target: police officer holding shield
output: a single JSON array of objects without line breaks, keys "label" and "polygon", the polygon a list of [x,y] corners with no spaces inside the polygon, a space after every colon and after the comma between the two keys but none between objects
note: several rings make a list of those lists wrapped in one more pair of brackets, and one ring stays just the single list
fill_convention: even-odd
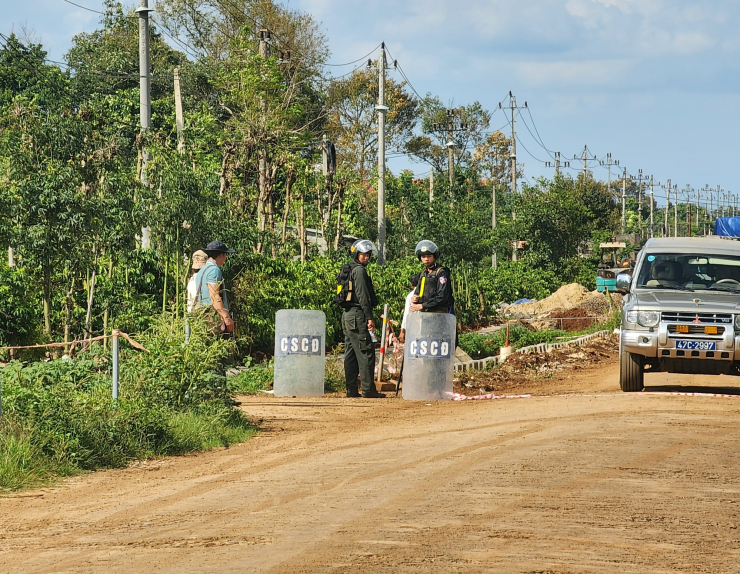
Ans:
[{"label": "police officer holding shield", "polygon": [[347,397],[359,397],[356,377],[360,376],[363,398],[382,398],[386,396],[376,390],[374,381],[375,359],[375,347],[370,332],[375,330],[373,315],[373,309],[378,303],[372,282],[365,268],[369,262],[373,253],[377,254],[377,249],[371,241],[363,239],[355,242],[351,249],[353,260],[350,266],[351,298],[350,305],[344,311],[342,318],[342,325],[345,338],[345,357],[344,361]]},{"label": "police officer holding shield", "polygon": [[419,281],[411,300],[410,311],[414,312],[418,311],[436,313],[454,313],[454,300],[449,269],[439,264],[440,250],[434,242],[427,240],[422,240],[417,245],[415,251],[417,257],[424,265],[424,269],[419,276]]}]

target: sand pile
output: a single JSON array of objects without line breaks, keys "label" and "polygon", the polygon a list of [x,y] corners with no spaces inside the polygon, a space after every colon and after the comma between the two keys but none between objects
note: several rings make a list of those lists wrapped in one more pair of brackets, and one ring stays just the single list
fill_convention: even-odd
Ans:
[{"label": "sand pile", "polygon": [[504,311],[504,315],[516,318],[528,318],[537,317],[551,313],[557,310],[564,310],[580,306],[582,302],[590,298],[594,294],[576,282],[571,284],[565,285],[543,300],[539,301],[506,307]]}]

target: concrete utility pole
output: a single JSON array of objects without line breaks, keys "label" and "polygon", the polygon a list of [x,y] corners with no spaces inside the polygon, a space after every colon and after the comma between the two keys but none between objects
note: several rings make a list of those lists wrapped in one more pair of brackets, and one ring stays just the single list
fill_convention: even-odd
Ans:
[{"label": "concrete utility pole", "polygon": [[448,176],[451,196],[454,183],[454,149],[456,145],[454,141],[454,133],[458,131],[463,131],[468,129],[468,124],[461,122],[456,125],[456,120],[457,110],[451,108],[446,110],[447,123],[437,123],[433,124],[434,131],[445,133],[447,137],[447,141],[445,145],[448,151]]},{"label": "concrete utility pole", "polygon": [[674,208],[674,236],[678,238],[678,188],[677,184],[674,184],[674,195],[675,199]]},{"label": "concrete utility pole", "polygon": [[664,237],[670,237],[669,220],[668,216],[669,212],[670,202],[671,180],[668,178],[666,186],[667,193],[666,200],[665,216],[664,229]]},{"label": "concrete utility pole", "polygon": [[700,204],[701,195],[701,191],[699,188],[696,192],[696,219],[697,233],[701,233],[700,224],[700,210],[701,202]]},{"label": "concrete utility pole", "polygon": [[584,145],[584,148],[582,152],[580,157],[574,155],[574,161],[579,159],[583,161],[583,165],[582,173],[585,180],[587,172],[588,165],[588,161],[599,160],[594,156],[589,156],[588,151],[587,145]]},{"label": "concrete utility pole", "polygon": [[454,130],[454,118],[455,112],[451,109],[447,109],[447,124],[448,140],[446,146],[448,150],[448,175],[450,188],[450,192],[452,192],[452,188],[454,184],[454,142],[453,138]]},{"label": "concrete utility pole", "polygon": [[609,196],[611,193],[611,166],[619,166],[619,160],[612,161],[612,154],[607,152],[606,160],[602,160],[598,163],[603,166],[607,166],[608,174],[608,188]]},{"label": "concrete utility pole", "polygon": [[642,185],[643,173],[642,169],[638,169],[638,234],[641,239],[642,237]]},{"label": "concrete utility pole", "polygon": [[429,189],[429,218],[432,219],[432,214],[434,194],[434,168],[430,166]]},{"label": "concrete utility pole", "polygon": [[378,62],[379,90],[378,103],[375,108],[378,113],[378,262],[383,266],[386,261],[386,228],[385,205],[385,129],[386,112],[390,109],[385,105],[385,74],[386,68],[385,45],[382,41]]},{"label": "concrete utility pole", "polygon": [[[517,194],[517,180],[516,143],[515,116],[516,110],[527,108],[526,100],[523,107],[517,106],[515,97],[510,90],[509,95],[509,105],[505,108],[511,110],[511,118],[510,122],[511,128],[511,154],[510,158],[511,162],[511,189],[513,194]],[[518,240],[514,240],[512,255],[512,261],[517,261],[518,258],[517,253]],[[512,211],[512,220],[516,220],[516,213]],[[499,101],[499,108],[503,109],[502,103]]]},{"label": "concrete utility pole", "polygon": [[184,126],[182,101],[181,94],[180,77],[179,68],[174,68],[174,93],[175,103],[176,123],[176,127],[178,135],[178,143],[177,147],[178,151],[182,153],[184,150],[184,138],[183,134]]},{"label": "concrete utility pole", "polygon": [[[142,130],[149,130],[151,122],[151,104],[149,34],[149,12],[154,11],[148,7],[148,0],[140,0],[139,7],[135,10],[139,18],[139,57],[140,79],[140,122]],[[150,158],[146,149],[142,147],[141,184],[148,187],[147,164]],[[146,249],[150,248],[150,227],[142,227],[141,234],[141,248]]]},{"label": "concrete utility pole", "polygon": [[654,179],[651,174],[650,181],[650,230],[649,234],[650,238],[654,238]]},{"label": "concrete utility pole", "polygon": [[[496,205],[496,182],[495,178],[491,178],[492,186],[492,229],[494,233],[497,226]],[[497,256],[495,248],[495,244],[492,254],[492,268],[495,269],[497,268]]]},{"label": "concrete utility pole", "polygon": [[[516,159],[517,155],[516,150],[515,114],[518,109],[523,109],[527,108],[527,104],[526,100],[523,107],[517,106],[516,102],[516,98],[510,90],[509,95],[510,100],[509,105],[504,108],[511,111],[511,118],[510,122],[511,128],[511,151],[510,159],[511,161],[511,181],[512,193],[517,193],[517,176]],[[499,101],[499,108],[504,109],[503,105]]]},{"label": "concrete utility pole", "polygon": [[622,228],[622,234],[626,233],[626,187],[627,175],[626,168],[623,168],[622,187],[622,216],[621,220]]},{"label": "concrete utility pole", "polygon": [[569,161],[561,161],[561,152],[557,151],[558,152],[554,152],[554,162],[546,161],[546,167],[555,167],[555,175],[557,178],[560,174],[560,168],[561,162],[565,168],[571,167]]},{"label": "concrete utility pole", "polygon": [[[512,146],[511,159],[512,193],[517,193],[517,178],[516,159],[517,155],[516,150],[515,114],[516,108],[516,99],[510,91],[511,128],[512,130],[511,144]],[[514,251],[514,260],[516,260],[516,245]]]},{"label": "concrete utility pole", "polygon": [[[257,218],[260,231],[264,231],[266,226],[265,221],[265,207],[263,201],[267,180],[267,151],[261,146],[258,151],[258,193],[259,197]],[[259,55],[264,60],[270,59],[271,54],[271,31],[266,29],[259,29]],[[263,99],[261,102],[262,118],[264,123],[266,112],[266,103]],[[262,241],[260,239],[260,251]]]}]

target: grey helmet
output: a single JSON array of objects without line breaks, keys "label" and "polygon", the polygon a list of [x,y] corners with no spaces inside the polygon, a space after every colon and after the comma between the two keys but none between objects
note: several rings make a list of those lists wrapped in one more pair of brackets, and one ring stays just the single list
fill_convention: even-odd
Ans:
[{"label": "grey helmet", "polygon": [[350,250],[353,259],[357,259],[357,256],[361,253],[367,253],[371,252],[377,256],[378,252],[376,247],[370,240],[364,239],[360,239],[354,242]]},{"label": "grey helmet", "polygon": [[435,256],[435,261],[439,259],[440,253],[439,249],[435,243],[431,241],[427,240],[421,240],[416,246],[415,251],[416,256],[420,260],[422,255],[426,255],[430,254]]}]

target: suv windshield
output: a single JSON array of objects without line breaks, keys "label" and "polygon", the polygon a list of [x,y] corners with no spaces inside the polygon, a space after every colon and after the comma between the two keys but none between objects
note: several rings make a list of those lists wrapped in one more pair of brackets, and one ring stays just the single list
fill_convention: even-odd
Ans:
[{"label": "suv windshield", "polygon": [[690,290],[707,289],[740,293],[740,256],[736,257],[727,255],[716,256],[703,254],[676,254],[648,253],[642,263],[637,280],[636,287],[643,288]]}]

